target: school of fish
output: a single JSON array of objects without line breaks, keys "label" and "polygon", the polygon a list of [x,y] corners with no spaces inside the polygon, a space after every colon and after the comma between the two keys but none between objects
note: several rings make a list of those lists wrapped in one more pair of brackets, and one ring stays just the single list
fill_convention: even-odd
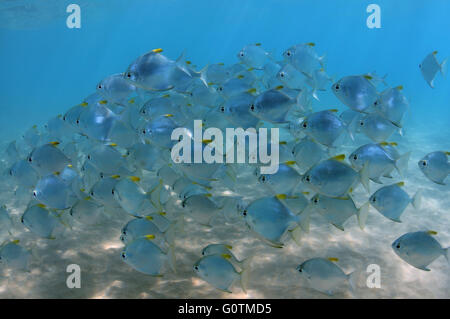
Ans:
[{"label": "school of fish", "polygon": [[[161,49],[154,49],[132,61],[128,68],[101,80],[93,93],[65,112],[51,119],[43,127],[34,126],[6,147],[0,165],[2,175],[0,185],[13,190],[13,195],[4,193],[0,198],[0,265],[19,271],[28,271],[32,253],[14,235],[14,228],[26,229],[37,237],[52,240],[70,230],[72,224],[93,225],[116,214],[129,214],[129,222],[122,227],[120,238],[123,244],[120,258],[136,271],[151,276],[163,276],[168,272],[176,272],[177,235],[183,232],[185,223],[195,223],[211,228],[219,215],[229,223],[241,223],[251,235],[274,248],[284,248],[292,239],[294,245],[302,245],[302,238],[308,235],[310,218],[314,213],[343,232],[347,221],[354,216],[360,228],[364,229],[369,210],[377,211],[392,222],[399,222],[409,203],[419,210],[422,200],[421,189],[414,194],[405,193],[403,178],[408,166],[410,151],[400,154],[397,142],[390,141],[392,134],[403,134],[404,119],[411,107],[401,85],[391,87],[375,72],[347,75],[334,79],[327,74],[325,56],[318,54],[314,43],[301,43],[288,48],[279,56],[269,53],[258,43],[245,46],[236,54],[237,62],[228,66],[222,63],[210,64],[200,69],[182,55],[176,60],[169,59]],[[280,128],[279,167],[275,174],[260,174],[260,163],[187,163],[176,161],[171,157],[171,150],[178,141],[171,138],[175,128],[184,128],[193,140],[194,120],[202,120],[202,128]],[[213,242],[201,251],[192,269],[197,276],[216,288],[229,293],[237,281],[246,292],[253,255],[238,260],[229,244]],[[292,267],[316,290],[331,295],[343,284],[353,290],[355,283],[354,273],[347,274],[337,265],[339,258],[316,251],[316,256],[299,256],[299,265]],[[404,262],[425,271],[436,258],[443,256],[450,262],[450,251],[436,240],[437,233],[430,229],[405,234],[389,245]],[[424,156],[414,167],[417,174],[424,174],[431,183],[443,185],[450,172],[449,151],[437,150]],[[447,61],[439,62],[434,51],[418,66],[427,84],[433,89],[437,72],[445,75]],[[367,194],[366,204],[358,207],[351,196],[358,187]],[[334,106],[321,105],[321,96],[327,90],[336,97]],[[338,148],[344,143],[352,143],[353,152],[341,155]],[[258,196],[249,197],[241,191],[242,184],[251,187]],[[365,136],[371,143],[356,145],[356,135]],[[200,152],[213,141],[204,139]]]}]

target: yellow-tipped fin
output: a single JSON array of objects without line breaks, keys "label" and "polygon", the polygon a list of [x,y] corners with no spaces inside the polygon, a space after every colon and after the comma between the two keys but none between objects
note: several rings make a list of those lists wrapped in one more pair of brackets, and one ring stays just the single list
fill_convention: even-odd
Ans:
[{"label": "yellow-tipped fin", "polygon": [[251,89],[247,90],[247,94],[248,93],[252,94],[257,92],[256,88],[249,88]]},{"label": "yellow-tipped fin", "polygon": [[37,206],[41,208],[46,208],[46,205],[40,203],[35,206]]},{"label": "yellow-tipped fin", "polygon": [[83,108],[84,107],[88,106],[88,103],[87,102],[83,102],[80,104]]},{"label": "yellow-tipped fin", "polygon": [[275,87],[275,90],[280,90],[284,88],[284,86],[282,85],[278,85],[280,86]]},{"label": "yellow-tipped fin", "polygon": [[302,194],[307,195],[309,195],[311,193],[307,191],[303,191]]},{"label": "yellow-tipped fin", "polygon": [[278,199],[286,199],[287,197],[287,195],[285,194],[278,194],[274,196]]},{"label": "yellow-tipped fin", "polygon": [[128,101],[130,104],[134,104],[135,103],[135,99],[133,98],[132,98]]},{"label": "yellow-tipped fin", "polygon": [[119,179],[120,177],[120,175],[112,175],[111,178],[115,179]]},{"label": "yellow-tipped fin", "polygon": [[53,141],[48,143],[52,145],[52,146],[56,146],[60,144],[61,143],[57,141]]},{"label": "yellow-tipped fin", "polygon": [[254,70],[254,68],[252,67],[251,67],[246,70],[250,72]]},{"label": "yellow-tipped fin", "polygon": [[210,193],[208,193],[203,195],[206,197],[210,197],[214,196]]},{"label": "yellow-tipped fin", "polygon": [[134,182],[139,182],[141,179],[139,177],[135,176],[130,176],[130,180]]},{"label": "yellow-tipped fin", "polygon": [[168,214],[165,212],[160,212],[158,213],[162,216],[166,216]]},{"label": "yellow-tipped fin", "polygon": [[222,257],[226,259],[231,259],[231,255],[229,254],[221,254]]},{"label": "yellow-tipped fin", "polygon": [[345,158],[345,154],[339,154],[341,155],[337,155],[333,157],[331,158],[338,161],[343,161]]},{"label": "yellow-tipped fin", "polygon": [[164,98],[168,98],[171,96],[169,94],[165,94],[165,95],[160,96]]},{"label": "yellow-tipped fin", "polygon": [[329,109],[330,112],[337,113],[338,111],[338,109]]},{"label": "yellow-tipped fin", "polygon": [[280,140],[279,145],[285,145],[288,143],[285,141],[281,141]]},{"label": "yellow-tipped fin", "polygon": [[244,77],[244,75],[238,75],[237,78],[239,79],[243,79]]},{"label": "yellow-tipped fin", "polygon": [[155,238],[155,235],[151,234],[147,235],[145,235],[145,238],[149,240],[151,240]]},{"label": "yellow-tipped fin", "polygon": [[57,170],[55,173],[54,171],[54,175],[59,176],[60,174],[59,170],[58,172]]},{"label": "yellow-tipped fin", "polygon": [[232,249],[232,246],[230,245],[225,245],[226,248],[230,250]]},{"label": "yellow-tipped fin", "polygon": [[175,115],[171,114],[166,114],[163,116],[168,117],[172,117]]},{"label": "yellow-tipped fin", "polygon": [[450,152],[446,151],[445,153],[446,155],[450,155]]},{"label": "yellow-tipped fin", "polygon": [[102,100],[98,102],[100,103],[99,104],[105,105],[106,103],[107,105],[107,100]]},{"label": "yellow-tipped fin", "polygon": [[290,166],[296,164],[296,161],[286,161],[285,164]]},{"label": "yellow-tipped fin", "polygon": [[108,145],[112,147],[114,147],[119,146],[115,143],[109,143]]},{"label": "yellow-tipped fin", "polygon": [[190,65],[191,63],[192,62],[188,60],[184,62],[187,64]]},{"label": "yellow-tipped fin", "polygon": [[72,168],[74,166],[72,164],[68,164],[67,166],[68,168]]},{"label": "yellow-tipped fin", "polygon": [[225,64],[221,62],[216,64],[219,65],[223,66]]},{"label": "yellow-tipped fin", "polygon": [[404,186],[405,183],[402,181],[395,184],[400,187]]},{"label": "yellow-tipped fin", "polygon": [[153,49],[152,52],[155,53],[159,53],[163,52],[163,49],[161,48],[156,48],[158,49]]},{"label": "yellow-tipped fin", "polygon": [[20,240],[16,239],[18,240],[13,240],[12,243],[15,244],[19,244],[20,242]]},{"label": "yellow-tipped fin", "polygon": [[316,46],[315,45],[315,43],[313,42],[308,42],[310,43],[305,43],[308,45],[312,47]]},{"label": "yellow-tipped fin", "polygon": [[435,55],[439,52],[437,50],[432,53]]},{"label": "yellow-tipped fin", "polygon": [[403,85],[400,85],[396,87],[396,89],[401,90],[403,90]]},{"label": "yellow-tipped fin", "polygon": [[80,188],[81,193],[82,192],[85,192],[85,189],[84,188]]},{"label": "yellow-tipped fin", "polygon": [[337,262],[340,260],[338,258],[334,257],[331,257],[327,258],[328,260],[333,262]]},{"label": "yellow-tipped fin", "polygon": [[261,43],[255,43],[255,46],[261,46]]},{"label": "yellow-tipped fin", "polygon": [[91,200],[91,196],[88,196],[83,199],[87,201],[90,200]]},{"label": "yellow-tipped fin", "polygon": [[372,80],[374,78],[372,76],[368,75],[364,75],[363,77],[368,80]]},{"label": "yellow-tipped fin", "polygon": [[204,139],[203,138],[202,143],[207,144],[211,143],[213,140],[211,139]]},{"label": "yellow-tipped fin", "polygon": [[153,219],[153,217],[151,216],[145,216],[145,220],[146,219],[150,221],[154,220]]},{"label": "yellow-tipped fin", "polygon": [[438,233],[437,232],[432,230],[428,230],[427,233],[430,235],[437,235]]}]

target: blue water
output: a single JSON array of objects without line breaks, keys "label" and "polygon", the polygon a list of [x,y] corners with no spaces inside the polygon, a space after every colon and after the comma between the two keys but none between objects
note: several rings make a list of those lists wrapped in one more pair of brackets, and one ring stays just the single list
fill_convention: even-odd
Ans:
[{"label": "blue water", "polygon": [[[375,71],[380,75],[387,74],[387,82],[393,86],[402,85],[411,106],[404,129],[406,143],[403,148],[413,150],[409,181],[410,194],[420,185],[426,185],[428,200],[424,211],[414,213],[400,226],[395,224],[391,230],[384,229],[385,221],[372,220],[374,227],[363,234],[355,233],[356,247],[366,250],[368,254],[361,253],[365,261],[370,262],[370,256],[379,260],[390,247],[371,250],[370,245],[378,246],[381,239],[392,231],[396,234],[420,227],[439,228],[443,247],[450,244],[448,187],[434,186],[422,176],[415,162],[428,151],[439,150],[450,151],[450,79],[437,75],[434,90],[424,81],[418,66],[426,55],[437,49],[439,62],[450,55],[450,40],[448,42],[450,2],[446,0],[349,1],[299,0],[198,0],[194,1],[164,0],[21,1],[2,0],[0,4],[0,68],[1,72],[0,127],[0,144],[17,139],[32,125],[42,125],[51,117],[64,112],[94,91],[97,83],[108,75],[124,71],[135,58],[154,48],[162,48],[168,57],[175,59],[186,49],[187,58],[200,67],[210,63],[222,62],[228,64],[237,62],[237,53],[246,44],[258,42],[279,60],[284,50],[297,43],[315,42],[318,54],[326,54],[326,71],[336,79],[349,75]],[[153,295],[139,284],[138,278],[127,282],[116,270],[122,284],[114,285],[115,280],[113,274],[105,284],[93,274],[95,281],[87,292],[68,292],[63,283],[34,286],[32,292],[5,290],[0,291],[0,296],[53,296],[50,287],[56,287],[70,296],[89,297],[103,296],[122,297],[184,297],[228,296],[215,291],[194,280],[186,280],[192,289],[180,294],[163,282]],[[361,290],[360,297],[419,297],[423,294],[430,297],[450,297],[449,290],[448,270],[443,259],[430,280],[408,268],[396,269],[395,264],[401,260],[389,253],[386,267],[402,275],[379,291]],[[282,270],[276,268],[290,258],[269,254],[267,258],[277,261],[265,270],[262,265],[256,266],[259,276],[271,276],[272,289],[255,283],[252,297],[317,297],[314,292],[300,293],[298,288],[287,288],[288,279],[282,277]],[[81,4],[81,29],[67,29],[65,7],[71,3]],[[381,29],[370,29],[365,25],[368,14],[365,7],[376,2],[381,8]],[[337,242],[351,240],[352,234],[341,235],[330,230],[316,237],[324,236],[330,240],[330,247],[338,247]],[[346,108],[331,94],[323,97],[318,105],[322,108]],[[7,7],[33,2],[26,12],[18,10],[13,17],[5,14]],[[108,252],[100,261],[108,269],[121,260],[108,261]],[[311,239],[309,253],[321,246],[320,241]],[[350,247],[336,250],[351,257]],[[226,236],[226,232],[218,230],[217,237]],[[383,276],[387,283],[390,277],[387,271]],[[401,286],[401,276],[409,283]],[[337,237],[330,239],[330,231]]]}]

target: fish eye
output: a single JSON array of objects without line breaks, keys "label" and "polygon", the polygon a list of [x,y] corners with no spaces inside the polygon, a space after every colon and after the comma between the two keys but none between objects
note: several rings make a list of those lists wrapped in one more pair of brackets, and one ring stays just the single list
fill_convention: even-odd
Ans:
[{"label": "fish eye", "polygon": [[28,162],[32,163],[30,162],[32,162],[32,158],[30,156],[28,159]]},{"label": "fish eye", "polygon": [[427,161],[426,160],[422,160],[421,162],[422,166],[426,167],[427,165]]},{"label": "fish eye", "polygon": [[375,101],[374,104],[375,106],[378,105],[378,101]]},{"label": "fish eye", "polygon": [[358,158],[356,154],[353,156],[354,161],[355,160],[357,160],[357,158]]},{"label": "fish eye", "polygon": [[254,103],[253,105],[252,103],[250,107],[251,111],[254,111],[255,109]]},{"label": "fish eye", "polygon": [[314,198],[313,201],[316,205],[319,201],[318,198]]},{"label": "fish eye", "polygon": [[219,91],[223,91],[223,87],[219,87],[218,89]]},{"label": "fish eye", "polygon": [[205,253],[206,252],[202,251],[202,255],[205,255]]},{"label": "fish eye", "polygon": [[13,173],[12,168],[11,170],[10,168],[9,173],[12,177]]},{"label": "fish eye", "polygon": [[91,196],[94,196],[94,192],[92,190],[90,193]]},{"label": "fish eye", "polygon": [[285,73],[284,72],[280,72],[280,77],[284,77],[285,75]]},{"label": "fish eye", "polygon": [[398,249],[400,248],[400,244],[399,242],[396,246],[397,250]]},{"label": "fish eye", "polygon": [[125,252],[123,252],[122,251],[121,256],[124,260],[126,257],[126,256]]},{"label": "fish eye", "polygon": [[89,155],[87,155],[87,159],[90,160],[91,160],[91,156]]},{"label": "fish eye", "polygon": [[244,57],[244,52],[242,51],[238,54],[242,57]]},{"label": "fish eye", "polygon": [[101,89],[102,87],[102,85],[100,83],[98,86],[98,89]]},{"label": "fish eye", "polygon": [[376,197],[373,197],[372,200],[372,202],[376,202]]},{"label": "fish eye", "polygon": [[302,268],[299,268],[298,270],[301,274],[302,272]]},{"label": "fish eye", "polygon": [[335,87],[336,90],[339,90],[340,89],[340,85],[338,84],[336,84]]},{"label": "fish eye", "polygon": [[132,73],[128,72],[126,73],[126,77],[131,78],[131,74]]},{"label": "fish eye", "polygon": [[263,174],[261,177],[262,182],[265,182],[266,180],[266,178]]},{"label": "fish eye", "polygon": [[76,124],[79,124],[80,122],[78,118],[76,121]]},{"label": "fish eye", "polygon": [[305,177],[305,180],[308,182],[312,181],[311,180],[309,175]]},{"label": "fish eye", "polygon": [[220,111],[223,112],[225,111],[225,108],[222,106],[221,105]]},{"label": "fish eye", "polygon": [[364,122],[362,121],[360,121],[360,126],[364,126]]},{"label": "fish eye", "polygon": [[144,128],[142,131],[143,134],[146,134],[146,130]]},{"label": "fish eye", "polygon": [[21,223],[24,223],[24,220],[22,215],[21,218]]},{"label": "fish eye", "polygon": [[33,191],[33,196],[36,197],[37,197],[37,195],[36,191]]},{"label": "fish eye", "polygon": [[104,174],[102,173],[100,173],[100,178],[104,179],[102,178],[104,178]]},{"label": "fish eye", "polygon": [[186,206],[185,201],[182,202],[182,207],[185,208]]},{"label": "fish eye", "polygon": [[113,196],[115,193],[114,189],[113,188],[111,192]]},{"label": "fish eye", "polygon": [[66,116],[63,116],[63,121],[66,121]]},{"label": "fish eye", "polygon": [[247,210],[244,210],[242,214],[244,215],[242,216],[247,216]]},{"label": "fish eye", "polygon": [[194,269],[197,270],[198,270],[198,266],[194,266]]},{"label": "fish eye", "polygon": [[306,121],[305,120],[302,124],[303,129],[304,128],[308,128],[306,127],[308,126]]}]

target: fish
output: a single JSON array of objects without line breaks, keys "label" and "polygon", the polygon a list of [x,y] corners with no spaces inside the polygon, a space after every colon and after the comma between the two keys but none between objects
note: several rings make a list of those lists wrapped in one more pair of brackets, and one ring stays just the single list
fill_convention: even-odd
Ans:
[{"label": "fish", "polygon": [[354,75],[348,76],[342,78],[332,85],[331,89],[334,94],[340,101],[351,109],[358,112],[364,112],[373,105],[378,98],[377,88],[371,83],[372,76],[368,75]]},{"label": "fish", "polygon": [[403,260],[409,264],[421,270],[430,271],[428,267],[434,260],[443,255],[450,264],[450,248],[443,248],[439,242],[433,237],[437,232],[429,230],[430,231],[421,231],[406,233],[394,241],[391,246],[395,253]]},{"label": "fish", "polygon": [[250,266],[238,272],[229,260],[231,258],[226,254],[215,254],[204,256],[193,265],[194,272],[201,278],[216,288],[225,292],[232,293],[231,288],[234,282],[239,281],[244,292],[246,293]]},{"label": "fish", "polygon": [[392,184],[387,186],[383,186],[370,196],[369,201],[370,205],[374,207],[378,212],[387,218],[393,221],[397,222],[401,222],[400,218],[407,206],[411,203],[415,209],[419,209],[421,204],[422,196],[422,191],[419,189],[416,193],[413,198],[410,198],[408,194],[402,189],[404,182],[398,182],[400,183]]},{"label": "fish", "polygon": [[53,212],[46,208],[46,205],[38,204],[28,207],[24,213],[21,218],[21,223],[37,236],[48,239],[55,239],[55,233],[59,227],[63,225],[58,216],[55,212]]},{"label": "fish", "polygon": [[404,176],[407,168],[410,155],[410,151],[396,158],[392,158],[390,154],[386,151],[382,145],[373,143],[372,143],[361,146],[349,155],[349,159],[351,166],[360,171],[366,162],[368,166],[368,174],[370,179],[375,182],[381,184],[380,178],[383,176],[389,175],[395,167],[401,176]]},{"label": "fish", "polygon": [[175,142],[171,138],[172,132],[180,126],[172,120],[170,115],[162,115],[154,118],[150,121],[142,128],[141,133],[141,137],[144,142],[152,143],[162,148],[171,148]]},{"label": "fish", "polygon": [[117,182],[112,189],[112,193],[115,199],[120,206],[129,214],[133,216],[140,217],[144,211],[148,213],[157,211],[157,209],[152,202],[148,192],[145,192],[143,188],[138,184],[139,178],[140,177],[132,176],[131,177],[122,179]]},{"label": "fish", "polygon": [[264,50],[258,42],[257,44],[248,45],[242,48],[237,55],[237,56],[242,63],[249,67],[257,69],[262,69],[271,58],[270,54]]},{"label": "fish", "polygon": [[434,151],[426,155],[420,160],[419,159],[418,165],[421,171],[428,179],[437,184],[445,185],[444,181],[450,173],[450,164],[448,161],[449,152],[438,151]]},{"label": "fish", "polygon": [[45,144],[33,150],[27,159],[30,164],[36,171],[40,176],[45,176],[56,172],[60,172],[71,163],[70,159],[60,150],[59,150],[57,146],[60,142],[52,142],[54,143]]},{"label": "fish", "polygon": [[219,107],[219,111],[226,116],[227,119],[235,125],[242,128],[246,129],[250,127],[256,127],[256,126],[260,120],[252,114],[250,110],[250,106],[255,102],[255,98],[252,94],[246,93],[241,93],[243,94],[236,95],[228,99],[224,104]]},{"label": "fish", "polygon": [[210,244],[202,249],[202,256],[217,255],[221,255],[227,259],[228,260],[235,266],[239,267],[241,269],[246,269],[251,261],[250,257],[242,261],[238,260],[232,252],[232,246],[227,244]]},{"label": "fish", "polygon": [[128,82],[125,78],[123,73],[116,73],[118,74],[113,74],[107,77],[98,83],[96,87],[98,93],[104,97],[107,100],[114,102],[114,103],[127,106],[128,102],[131,97],[136,91],[136,87]]},{"label": "fish", "polygon": [[273,195],[284,193],[287,194],[292,194],[301,181],[302,176],[292,167],[295,165],[295,162],[290,162],[286,163],[280,163],[278,170],[275,174],[259,174],[259,169],[256,170],[259,183],[269,188]]},{"label": "fish", "polygon": [[282,248],[287,237],[289,234],[297,242],[299,242],[299,236],[302,231],[302,227],[304,230],[308,229],[309,219],[299,215],[295,215],[281,200],[287,197],[285,194],[277,194],[277,196],[264,197],[256,200],[251,203],[242,211],[242,215],[249,229],[266,243],[273,247]]},{"label": "fish", "polygon": [[447,64],[448,58],[444,59],[440,64],[436,57],[438,51],[434,51],[427,55],[419,66],[422,75],[425,80],[431,88],[434,88],[434,80],[438,72],[445,76],[447,69]]},{"label": "fish", "polygon": [[71,186],[58,176],[54,174],[50,174],[41,178],[37,183],[33,193],[34,198],[42,204],[54,209],[64,210],[70,208],[76,203],[78,198],[71,188]]},{"label": "fish", "polygon": [[28,160],[19,160],[10,168],[8,172],[9,174],[17,184],[21,186],[29,189],[34,188],[39,178],[39,174],[35,170],[30,164]]},{"label": "fish", "polygon": [[335,264],[339,259],[331,257],[329,259],[317,257],[307,260],[295,268],[301,276],[306,279],[312,288],[318,291],[329,295],[333,295],[336,289],[345,284],[349,285],[352,292],[355,289],[356,273],[352,272],[348,274],[345,274],[340,267]]},{"label": "fish", "polygon": [[409,103],[407,99],[402,92],[404,86],[400,86],[402,85],[393,88],[389,88],[384,91],[380,93],[378,99],[374,103],[374,108],[376,112],[386,119],[392,122],[396,126],[401,128],[403,120],[405,114],[409,109]]},{"label": "fish", "polygon": [[122,260],[134,269],[144,274],[157,277],[162,277],[170,268],[175,273],[175,256],[172,248],[169,247],[168,251],[165,252],[153,242],[154,237],[151,233],[146,236],[138,238],[127,244],[121,253]]},{"label": "fish", "polygon": [[[252,114],[262,120],[267,121],[271,123],[288,123],[287,115],[290,110],[297,102],[297,98],[293,98],[286,93],[283,89],[283,87],[280,88],[272,89],[265,91],[257,96],[254,103],[250,105],[250,110]],[[301,95],[299,91],[298,96]]]},{"label": "fish", "polygon": [[324,67],[325,61],[325,56],[319,56],[314,49],[316,43],[310,42],[295,45],[287,49],[283,54],[285,61],[293,65],[298,70],[307,74],[311,76],[315,70]]},{"label": "fish", "polygon": [[108,175],[122,174],[123,175],[132,175],[130,170],[127,167],[127,163],[126,159],[116,148],[115,144],[101,144],[96,147],[91,149],[87,155],[86,160],[90,162],[98,171]]},{"label": "fish", "polygon": [[[303,121],[300,125],[300,127],[306,135],[316,142],[329,147],[334,147],[334,144],[343,132],[348,132],[345,125],[334,112],[336,110],[326,110],[313,113],[305,117]],[[349,133],[352,137],[351,133]]]},{"label": "fish", "polygon": [[368,180],[368,168],[366,163],[360,171],[355,170],[347,164],[342,161],[346,157],[343,153],[332,158],[319,162],[307,171],[302,178],[303,183],[316,192],[323,195],[331,197],[345,197],[351,189],[354,189],[360,182],[368,192],[369,189]]},{"label": "fish", "polygon": [[187,210],[189,214],[195,221],[201,225],[207,226],[211,226],[212,221],[219,213],[221,209],[218,203],[211,199],[212,195],[209,193],[204,194],[195,194],[187,198],[182,201],[181,206]]},{"label": "fish", "polygon": [[359,122],[359,129],[362,133],[368,137],[374,142],[379,143],[387,140],[391,137],[393,133],[400,129],[390,121],[375,113],[364,116]]},{"label": "fish", "polygon": [[146,216],[142,218],[137,218],[130,221],[123,227],[121,233],[120,240],[126,244],[130,243],[136,239],[150,235],[154,236],[151,241],[154,243],[164,251],[167,252],[168,244],[173,245],[173,237],[166,237],[166,234],[159,229],[156,224],[153,223],[153,218],[150,216]]},{"label": "fish", "polygon": [[344,223],[351,217],[356,215],[358,222],[360,228],[364,229],[369,210],[369,204],[367,203],[358,208],[356,206],[351,196],[349,196],[342,198],[333,198],[318,194],[316,194],[311,198],[310,203],[311,207],[327,220],[331,224],[344,232]]},{"label": "fish", "polygon": [[295,161],[300,170],[300,172],[304,173],[316,164],[327,157],[327,153],[322,146],[315,142],[309,137],[306,137],[294,145],[292,152]]},{"label": "fish", "polygon": [[104,223],[107,217],[105,210],[105,206],[95,202],[89,195],[84,198],[79,200],[76,204],[72,206],[69,212],[70,216],[75,220],[81,224],[86,225],[100,225]]},{"label": "fish", "polygon": [[298,70],[293,66],[287,62],[276,75],[276,78],[285,86],[292,89],[303,89],[306,87],[308,78],[305,74]]}]

